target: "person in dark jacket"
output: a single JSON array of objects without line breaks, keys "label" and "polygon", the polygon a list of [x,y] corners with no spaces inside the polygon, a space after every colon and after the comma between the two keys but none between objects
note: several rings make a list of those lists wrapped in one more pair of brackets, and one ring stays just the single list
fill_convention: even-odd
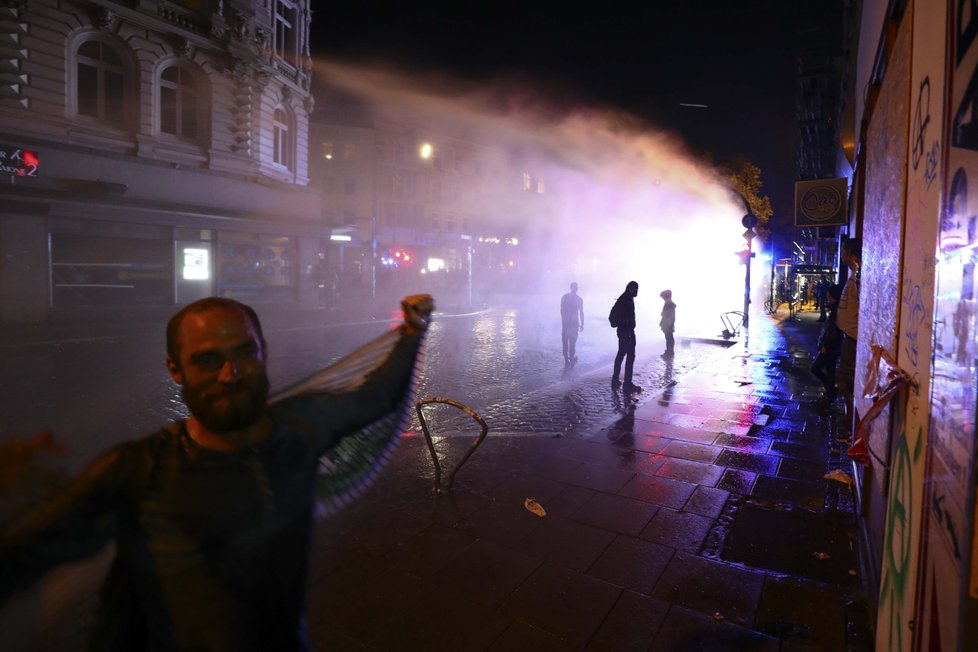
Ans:
[{"label": "person in dark jacket", "polygon": [[837,325],[837,315],[838,303],[842,290],[842,285],[832,285],[826,294],[825,305],[828,310],[826,322],[819,337],[816,356],[810,368],[811,372],[822,382],[824,389],[823,399],[829,402],[834,401],[837,395],[836,382],[836,365],[838,360],[843,334]]},{"label": "person in dark jacket", "polygon": [[393,413],[401,414],[412,387],[417,357],[434,303],[428,295],[416,295],[401,302],[406,319],[399,332],[392,332],[374,368],[357,382],[269,400],[265,342],[257,315],[250,307],[229,299],[212,297],[190,304],[172,318],[167,328],[167,370],[180,389],[191,416],[142,439],[120,444],[106,453],[43,506],[0,526],[0,604],[58,564],[88,556],[112,540],[117,552],[100,594],[101,602],[90,646],[91,650],[244,651],[305,652],[309,647],[305,613],[307,568],[321,458],[352,434],[360,436]]},{"label": "person in dark jacket", "polygon": [[[618,344],[618,350],[615,360],[611,383],[614,388],[621,386],[624,392],[640,392],[642,388],[632,383],[636,346],[636,339],[635,332],[636,324],[634,298],[637,297],[639,285],[634,281],[630,281],[626,286],[625,290],[618,298],[612,310],[616,316]],[[624,385],[619,379],[623,359],[625,363],[624,376]]]}]

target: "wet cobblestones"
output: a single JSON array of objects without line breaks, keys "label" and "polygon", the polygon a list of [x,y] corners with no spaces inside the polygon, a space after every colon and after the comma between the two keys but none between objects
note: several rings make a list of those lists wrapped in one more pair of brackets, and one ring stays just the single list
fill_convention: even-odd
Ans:
[{"label": "wet cobblestones", "polygon": [[[635,382],[644,388],[642,392],[630,395],[612,389],[610,385],[611,365],[595,366],[579,374],[572,371],[562,380],[518,396],[497,401],[477,410],[490,427],[490,431],[552,433],[583,436],[607,425],[616,418],[626,413],[629,408],[650,400],[666,387],[681,381],[682,376],[719,353],[723,347],[702,343],[695,343],[681,349],[672,363],[668,364],[657,355],[643,363],[640,357],[636,365]],[[466,433],[472,430],[472,420],[459,413],[452,413],[434,422],[431,433],[441,435]]]}]

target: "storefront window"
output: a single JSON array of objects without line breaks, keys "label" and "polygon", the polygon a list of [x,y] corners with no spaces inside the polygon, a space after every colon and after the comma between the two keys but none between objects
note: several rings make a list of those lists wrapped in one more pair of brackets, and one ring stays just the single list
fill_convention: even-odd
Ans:
[{"label": "storefront window", "polygon": [[247,301],[271,302],[287,302],[295,300],[295,244],[293,238],[231,232],[219,233],[217,290],[219,295]]},{"label": "storefront window", "polygon": [[163,305],[172,303],[173,283],[173,264],[172,241],[162,240],[54,233],[51,238],[52,292],[53,307],[57,309],[66,308],[136,305]]}]

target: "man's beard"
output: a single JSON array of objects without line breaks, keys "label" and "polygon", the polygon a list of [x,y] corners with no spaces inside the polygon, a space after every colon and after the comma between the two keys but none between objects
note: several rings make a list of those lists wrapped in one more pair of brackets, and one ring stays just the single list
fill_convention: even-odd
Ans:
[{"label": "man's beard", "polygon": [[243,429],[256,423],[266,410],[270,385],[266,374],[262,372],[259,377],[249,381],[241,380],[232,385],[218,386],[211,390],[185,385],[181,388],[182,398],[193,416],[203,425],[214,432],[229,432]]}]

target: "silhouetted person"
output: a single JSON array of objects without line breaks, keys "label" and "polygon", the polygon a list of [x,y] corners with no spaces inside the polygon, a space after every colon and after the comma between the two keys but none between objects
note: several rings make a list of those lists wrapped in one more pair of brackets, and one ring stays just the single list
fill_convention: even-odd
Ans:
[{"label": "silhouetted person", "polygon": [[578,294],[578,284],[573,281],[570,285],[570,291],[562,296],[560,307],[562,327],[561,335],[563,355],[566,364],[577,363],[576,350],[576,344],[578,333],[583,331],[583,323],[584,319],[582,298]]},{"label": "silhouetted person", "polygon": [[[636,326],[634,299],[638,293],[638,282],[630,281],[627,285],[625,291],[621,294],[612,308],[612,312],[616,317],[615,322],[618,340],[618,350],[615,360],[612,381],[612,387],[616,388],[620,386],[627,392],[641,392],[642,388],[632,383],[636,344],[635,330]],[[624,378],[624,385],[619,379],[623,359],[625,361]]]},{"label": "silhouetted person", "polygon": [[817,307],[820,311],[820,315],[818,321],[822,322],[826,320],[828,306],[826,305],[828,298],[828,292],[832,286],[824,275],[822,275],[816,286],[816,299]]},{"label": "silhouetted person", "polygon": [[837,313],[837,324],[843,335],[840,348],[838,376],[838,392],[845,397],[849,418],[852,418],[856,349],[856,344],[858,333],[859,299],[861,268],[861,239],[851,238],[842,243],[841,261],[849,267],[849,277],[842,292]]},{"label": "silhouetted person", "polygon": [[837,395],[836,382],[836,366],[843,336],[842,332],[837,325],[838,300],[841,294],[842,289],[841,285],[832,285],[829,289],[822,305],[828,309],[827,320],[818,340],[816,357],[811,366],[811,372],[822,382],[824,389],[823,399],[828,402],[834,401]]},{"label": "silhouetted person", "polygon": [[675,319],[676,304],[672,300],[672,291],[667,289],[660,293],[660,297],[665,301],[661,312],[660,327],[665,336],[666,348],[661,357],[672,357],[674,354],[674,341]]},{"label": "silhouetted person", "polygon": [[118,445],[107,452],[47,504],[0,528],[0,602],[59,564],[89,556],[110,540],[116,542],[116,556],[102,588],[91,650],[304,651],[309,649],[305,612],[306,576],[317,484],[330,476],[320,476],[320,458],[347,436],[401,413],[412,384],[418,351],[433,305],[431,296],[417,295],[403,300],[405,320],[398,333],[389,335],[376,367],[356,383],[329,386],[310,393],[288,393],[270,405],[265,342],[257,315],[251,308],[234,300],[213,297],[190,304],[172,318],[167,327],[167,367],[191,414],[150,436]]}]

